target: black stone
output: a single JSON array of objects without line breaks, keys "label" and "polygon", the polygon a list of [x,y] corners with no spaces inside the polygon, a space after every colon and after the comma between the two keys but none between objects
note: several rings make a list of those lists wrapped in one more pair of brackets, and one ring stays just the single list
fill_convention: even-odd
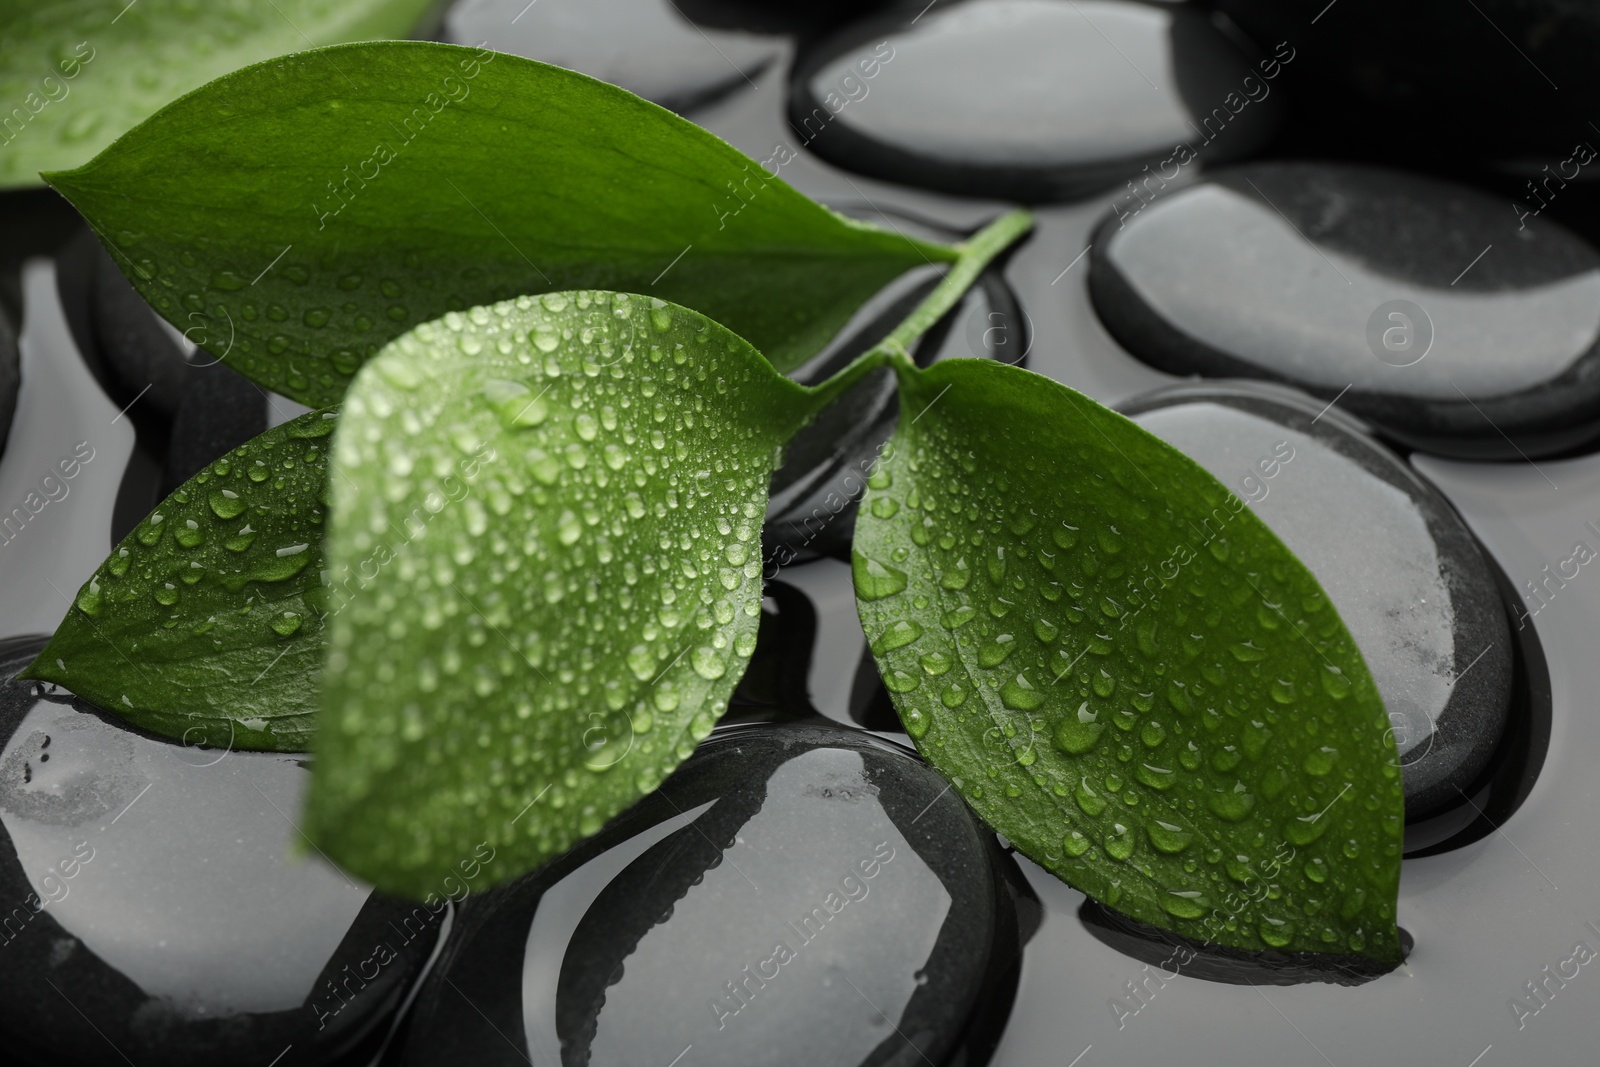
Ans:
[{"label": "black stone", "polygon": [[672,0],[680,13],[701,27],[778,34],[812,35],[838,26],[870,12],[887,6],[888,0],[812,0],[804,4],[774,4],[767,0]]},{"label": "black stone", "polygon": [[803,592],[782,581],[769,579],[765,584],[762,612],[754,651],[721,722],[795,721],[818,716],[808,696],[808,679],[817,622],[817,612]]},{"label": "black stone", "polygon": [[[1156,969],[1158,980],[1168,980],[1179,975],[1226,984],[1289,986],[1315,982],[1349,986],[1361,985],[1388,974],[1394,969],[1369,958],[1350,954],[1243,950],[1192,939],[1118,913],[1092,900],[1084,900],[1078,915],[1087,930],[1103,943]],[[1402,927],[1399,931],[1402,958],[1408,957],[1414,947],[1414,937]]]},{"label": "black stone", "polygon": [[1485,773],[1501,745],[1513,699],[1514,653],[1506,606],[1485,553],[1450,504],[1399,458],[1365,434],[1357,422],[1303,394],[1276,386],[1241,383],[1173,387],[1127,402],[1122,410],[1142,426],[1189,455],[1253,509],[1317,577],[1361,650],[1387,709],[1402,768],[1408,822],[1419,820],[1449,806],[1459,806]]},{"label": "black stone", "polygon": [[665,1064],[692,1043],[695,1063],[983,1064],[992,1051],[1014,994],[1021,940],[1037,923],[1037,908],[1012,864],[946,783],[905,749],[829,725],[721,727],[665,785],[597,836],[543,871],[465,903],[450,949],[419,995],[401,1059],[404,1064]]},{"label": "black stone", "polygon": [[[848,559],[857,508],[882,449],[894,432],[900,408],[891,370],[870,373],[798,433],[785,447],[783,464],[773,475],[762,546],[770,568],[827,556]],[[1003,259],[990,266],[963,299],[915,344],[912,361],[924,367],[944,358],[988,358],[1024,366],[1031,340],[1027,319],[1005,278]],[[791,376],[808,386],[823,382],[888,335],[937,286],[938,278],[912,278],[869,301],[835,343]],[[871,220],[899,231],[946,241],[959,241],[964,235],[927,226],[902,217],[872,213]]]},{"label": "black stone", "polygon": [[4,309],[0,307],[0,456],[4,453],[15,411],[16,403],[20,387],[20,356],[16,333]]},{"label": "black stone", "polygon": [[1542,217],[1520,219],[1511,204],[1461,186],[1377,167],[1275,162],[1237,167],[1105,219],[1092,238],[1090,293],[1103,324],[1126,349],[1146,363],[1174,374],[1258,378],[1294,384],[1370,421],[1387,437],[1405,446],[1463,458],[1516,459],[1593,447],[1600,435],[1600,256],[1590,245]]},{"label": "black stone", "polygon": [[86,363],[114,404],[123,409],[137,431],[138,464],[158,463],[162,469],[159,479],[138,478],[136,499],[118,501],[118,518],[128,514],[135,523],[165,496],[204,467],[267,429],[267,398],[261,389],[223,363],[220,356],[192,342],[208,343],[225,355],[232,338],[214,335],[221,327],[200,314],[186,335],[164,323],[87,229],[62,252],[59,285],[68,320]]},{"label": "black stone", "polygon": [[0,1043],[11,1063],[103,1065],[124,1062],[211,1067],[222,1062],[294,1065],[370,1061],[386,1041],[392,1018],[420,975],[436,944],[447,900],[415,905],[389,900],[290,854],[299,837],[290,820],[309,771],[295,756],[230,751],[221,737],[216,747],[182,745],[150,737],[53,687],[10,680],[44,646],[42,637],[0,642],[0,944]]},{"label": "black stone", "polygon": [[1217,0],[1216,5],[1259,42],[1287,40],[1300,52],[1284,77],[1296,106],[1295,126],[1315,127],[1307,147],[1321,155],[1333,148],[1372,154],[1374,158],[1444,159],[1457,168],[1465,160],[1534,155],[1552,164],[1581,139],[1600,146],[1590,125],[1592,101],[1600,95],[1600,72],[1593,60],[1600,51],[1600,6],[1580,0],[1409,0],[1405,3],[1368,0]]},{"label": "black stone", "polygon": [[163,480],[163,495],[172,491],[215,460],[267,430],[267,398],[257,386],[226,366],[218,364],[197,369],[173,419]]},{"label": "black stone", "polygon": [[621,87],[680,113],[692,111],[747,85],[778,56],[782,47],[775,41],[740,32],[700,28],[667,0],[548,0],[530,5],[524,0],[464,0],[456,4],[445,18],[446,40],[519,55],[571,69]]},{"label": "black stone", "polygon": [[1068,199],[1168,170],[1169,180],[1202,160],[1213,163],[1243,157],[1257,150],[1281,122],[1281,99],[1272,82],[1282,65],[1226,31],[1199,10],[1110,0],[1066,4],[1049,0],[971,0],[947,4],[905,3],[802,50],[793,67],[788,118],[801,142],[831,162],[863,174],[959,194],[1033,201]]}]

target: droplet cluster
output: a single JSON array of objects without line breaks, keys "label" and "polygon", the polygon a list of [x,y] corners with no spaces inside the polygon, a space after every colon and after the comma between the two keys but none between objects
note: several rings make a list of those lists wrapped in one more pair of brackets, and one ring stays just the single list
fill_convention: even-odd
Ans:
[{"label": "droplet cluster", "polygon": [[46,661],[57,660],[55,681],[150,728],[192,741],[200,729],[210,744],[231,738],[235,747],[306,748],[312,731],[306,676],[321,664],[321,620],[327,606],[322,581],[329,446],[338,415],[331,410],[312,412],[261,435],[199,471],[139,523],[80,590]]},{"label": "droplet cluster", "polygon": [[335,842],[341,861],[390,885],[425,885],[428,871],[448,869],[462,841],[489,840],[525,868],[567,848],[655,786],[710,732],[755,646],[762,578],[760,530],[776,450],[800,419],[804,397],[743,341],[698,315],[657,300],[610,293],[551,293],[446,316],[397,340],[362,373],[349,397],[337,443],[331,578],[336,585],[352,572],[359,590],[334,618],[313,814],[320,840]]},{"label": "droplet cluster", "polygon": [[[990,822],[1027,854],[1115,909],[1203,939],[1249,948],[1385,955],[1396,953],[1393,905],[1402,830],[1401,783],[1381,703],[1353,644],[1319,586],[1243,505],[1181,455],[1112,414],[1066,391],[1045,395],[962,368],[907,388],[907,408],[924,412],[875,470],[856,536],[854,576],[862,620],[904,723],[919,748]],[[948,385],[964,402],[927,406]]]}]

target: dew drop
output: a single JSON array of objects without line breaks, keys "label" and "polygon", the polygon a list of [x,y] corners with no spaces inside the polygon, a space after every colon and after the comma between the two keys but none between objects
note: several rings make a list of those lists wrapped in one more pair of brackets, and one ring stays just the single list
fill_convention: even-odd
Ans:
[{"label": "dew drop", "polygon": [[1000,687],[1001,701],[1007,709],[1018,711],[1032,711],[1044,703],[1044,694],[1034,687],[1025,674],[1020,673]]},{"label": "dew drop", "polygon": [[245,501],[231,490],[221,489],[211,493],[208,499],[209,507],[216,516],[223,519],[232,519],[243,513],[246,507]]},{"label": "dew drop", "polygon": [[869,558],[858,551],[852,553],[852,568],[856,595],[864,601],[875,601],[897,594],[906,588],[907,576],[905,572]]},{"label": "dew drop", "polygon": [[942,587],[948,590],[958,591],[966,588],[971,578],[971,571],[964,557],[960,557],[940,574],[939,582]]},{"label": "dew drop", "polygon": [[969,606],[964,606],[950,610],[941,616],[941,623],[946,629],[954,631],[970,622],[976,615],[976,610]]},{"label": "dew drop", "polygon": [[708,646],[700,646],[691,655],[691,666],[698,675],[707,681],[713,681],[722,677],[726,671],[726,666],[724,662],[714,649]]},{"label": "dew drop", "polygon": [[1230,790],[1213,790],[1207,798],[1207,807],[1213,814],[1227,822],[1241,822],[1252,812],[1256,799],[1240,781]]},{"label": "dew drop", "polygon": [[1055,727],[1054,742],[1058,748],[1069,755],[1080,755],[1087,752],[1095,746],[1105,728],[1105,724],[1097,721],[1098,713],[1091,711],[1085,700],[1074,715],[1065,718]]},{"label": "dew drop", "polygon": [[978,654],[978,662],[980,667],[988,669],[996,667],[1003,663],[1016,649],[1016,643],[1013,635],[1002,633],[980,647]]},{"label": "dew drop", "polygon": [[921,679],[916,674],[897,669],[889,671],[883,675],[883,683],[886,689],[894,693],[907,693],[915,690],[921,685]]},{"label": "dew drop", "polygon": [[1176,784],[1177,776],[1172,770],[1147,763],[1140,763],[1134,772],[1135,778],[1148,787],[1160,791],[1164,791]]},{"label": "dew drop", "polygon": [[924,633],[923,627],[914,621],[903,619],[892,623],[872,644],[872,652],[880,655],[909,645],[917,641]]},{"label": "dew drop", "polygon": [[1081,810],[1088,816],[1097,817],[1105,811],[1108,801],[1090,786],[1087,777],[1081,777],[1074,790],[1074,799]]},{"label": "dew drop", "polygon": [[89,581],[80,591],[76,599],[76,606],[86,614],[92,616],[98,616],[101,612],[103,604],[103,596],[98,579],[92,577]]},{"label": "dew drop", "polygon": [[1170,890],[1162,899],[1163,910],[1175,917],[1185,919],[1197,919],[1205,915],[1211,906],[1209,900],[1197,891],[1182,891]]},{"label": "dew drop", "polygon": [[1113,823],[1103,842],[1106,854],[1113,859],[1125,861],[1131,858],[1135,850],[1135,836],[1129,828],[1121,823]]},{"label": "dew drop", "polygon": [[919,740],[925,736],[931,724],[931,718],[919,708],[913,707],[908,707],[901,712],[901,718],[909,736],[915,739]]},{"label": "dew drop", "polygon": [[1147,835],[1153,846],[1162,853],[1171,854],[1181,853],[1194,839],[1193,832],[1178,824],[1158,819],[1151,819],[1146,825]]},{"label": "dew drop", "polygon": [[1286,946],[1291,942],[1294,931],[1293,926],[1286,922],[1275,918],[1265,917],[1258,926],[1258,932],[1263,942],[1275,948],[1281,948]]}]

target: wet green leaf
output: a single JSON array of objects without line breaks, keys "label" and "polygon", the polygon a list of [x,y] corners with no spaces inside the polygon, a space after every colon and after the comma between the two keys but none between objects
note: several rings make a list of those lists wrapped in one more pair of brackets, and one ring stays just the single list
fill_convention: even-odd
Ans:
[{"label": "wet green leaf", "polygon": [[497,850],[492,879],[508,879],[560,853],[651,790],[712,730],[755,647],[762,583],[760,536],[769,479],[781,446],[825,399],[780,376],[752,346],[699,314],[648,297],[577,291],[529,297],[442,318],[395,341],[356,377],[335,443],[330,559],[330,644],[306,830],[328,856],[387,891],[416,895],[435,892],[470,843],[486,841]]},{"label": "wet green leaf", "polygon": [[82,588],[52,639],[23,676],[53,682],[147,729],[191,744],[301,752],[309,748],[323,646],[321,581],[328,449],[336,415],[319,410],[269,431],[208,466],[168,497],[126,537]]},{"label": "wet green leaf", "polygon": [[1400,958],[1395,917],[1404,815],[1399,770],[1383,706],[1354,643],[1314,578],[1240,500],[1190,460],[1135,425],[1065,387],[1015,368],[964,359],[902,374],[902,414],[892,451],[876,469],[856,526],[854,570],[860,617],[900,716],[919,749],[1000,833],[1059,877],[1122,913],[1190,937],[1236,947],[1364,956],[1392,966]]},{"label": "wet green leaf", "polygon": [[757,163],[696,125],[620,89],[566,70],[507,55],[433,43],[390,42],[336,47],[282,57],[229,75],[166,107],[85,166],[48,178],[90,221],[120,266],[161,315],[261,385],[315,406],[338,401],[362,363],[393,337],[445,313],[537,292],[593,287],[645,293],[696,308],[750,341],[785,370],[820,348],[869,295],[911,267],[954,259],[955,251],[848,221],[802,196]]},{"label": "wet green leaf", "polygon": [[[0,161],[0,188],[39,184],[39,171],[79,166],[160,107],[216,77],[271,56],[312,46],[408,35],[432,0],[271,0],[267,3],[201,3],[185,0],[0,0],[0,23],[6,44],[0,51]],[[342,76],[332,67],[324,67],[324,79]]]}]

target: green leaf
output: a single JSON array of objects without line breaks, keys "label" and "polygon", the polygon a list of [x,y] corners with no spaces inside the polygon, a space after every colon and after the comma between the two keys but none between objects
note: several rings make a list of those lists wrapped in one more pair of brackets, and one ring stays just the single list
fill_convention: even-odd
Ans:
[{"label": "green leaf", "polygon": [[22,677],[55,683],[145,729],[188,742],[240,749],[303,751],[309,747],[323,647],[322,569],[328,444],[337,417],[333,411],[316,411],[270,430],[211,464],[180,487],[139,524],[83,586],[54,636]]},{"label": "green leaf", "polygon": [[[198,3],[191,0],[0,0],[0,23],[6,35],[0,55],[0,151],[0,188],[39,184],[39,171],[79,166],[160,107],[217,76],[283,52],[318,45],[404,35],[414,27],[433,0],[341,0],[336,4],[311,0],[272,0],[268,3]],[[342,73],[324,63],[321,80],[340,80]]]},{"label": "green leaf", "polygon": [[954,259],[955,251],[852,222],[812,202],[718,138],[651,103],[583,75],[512,56],[440,44],[391,42],[337,47],[288,56],[231,74],[165,108],[86,166],[48,179],[87,217],[129,277],[160,313],[256,382],[314,406],[337,402],[363,361],[406,330],[441,314],[532,293],[590,288],[642,292],[695,308],[756,345],[781,369],[791,369],[821,347],[868,296],[911,267]]},{"label": "green leaf", "polygon": [[918,372],[901,366],[902,416],[890,453],[875,471],[855,532],[854,572],[860,617],[899,715],[920,751],[998,832],[1065,881],[1126,915],[1191,937],[1235,947],[1365,956],[1392,966],[1400,960],[1395,920],[1403,815],[1399,768],[1384,709],[1357,648],[1315,579],[1242,502],[1193,462],[1137,426],[1056,382],[1005,365],[961,359]]},{"label": "green leaf", "polygon": [[306,830],[335,861],[387,891],[417,896],[436,891],[471,842],[495,847],[494,880],[506,880],[560,853],[651,790],[712,730],[755,647],[762,586],[761,531],[769,482],[781,445],[830,396],[783,379],[751,345],[695,312],[646,297],[576,291],[527,297],[428,323],[394,342],[359,374],[348,398],[334,447],[330,646]]}]

